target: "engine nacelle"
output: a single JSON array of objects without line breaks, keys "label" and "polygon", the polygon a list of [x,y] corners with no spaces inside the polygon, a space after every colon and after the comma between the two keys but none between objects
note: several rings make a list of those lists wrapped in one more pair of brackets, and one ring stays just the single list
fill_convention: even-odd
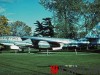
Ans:
[{"label": "engine nacelle", "polygon": [[50,48],[50,44],[48,42],[44,41],[41,41],[38,43],[40,49],[41,48]]},{"label": "engine nacelle", "polygon": [[20,49],[18,46],[14,45],[10,46],[11,49]]}]

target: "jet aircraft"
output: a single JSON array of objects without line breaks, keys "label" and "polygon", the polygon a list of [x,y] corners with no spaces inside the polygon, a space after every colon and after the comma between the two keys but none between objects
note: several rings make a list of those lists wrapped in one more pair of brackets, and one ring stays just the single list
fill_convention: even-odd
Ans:
[{"label": "jet aircraft", "polygon": [[32,43],[34,48],[41,49],[45,49],[56,50],[60,50],[64,48],[65,47],[77,47],[78,45],[77,46],[77,41],[72,39],[68,39],[56,38],[42,37],[37,37],[29,36],[31,37],[27,36],[22,37],[22,40],[31,39]]},{"label": "jet aircraft", "polygon": [[28,40],[31,40],[29,39],[28,39],[24,41],[22,41],[21,37],[15,36],[0,36],[0,45],[9,46],[11,50],[12,49],[23,50],[21,49],[27,46],[32,46],[32,42]]},{"label": "jet aircraft", "polygon": [[[35,37],[31,36],[33,37],[29,36],[31,37],[27,36],[22,37],[22,40],[31,39],[34,49],[35,48],[41,49],[42,48],[46,48],[54,50],[57,50],[70,47],[78,48],[79,47],[88,47],[86,46],[90,47],[88,46],[95,44],[96,45],[100,45],[100,23],[97,24],[99,25],[97,25],[83,38],[76,40],[70,39],[56,38],[42,37]],[[98,32],[97,33],[93,33],[94,29]],[[92,42],[91,40],[92,38]],[[96,36],[93,36],[94,35]]]},{"label": "jet aircraft", "polygon": [[[32,46],[33,48],[42,49],[58,50],[60,49],[60,50],[64,48],[72,47],[77,48],[78,47],[82,47],[83,45],[87,45],[85,46],[90,45],[97,44],[95,45],[99,44],[100,46],[100,29],[100,24],[95,27],[98,28],[98,32],[99,34],[97,35],[96,33],[95,33],[96,37],[90,37],[94,34],[92,34],[94,31],[92,31],[96,28],[94,28],[90,33],[89,35],[88,33],[84,39],[82,39],[82,38],[77,41],[77,40],[70,39],[58,38],[54,38],[44,37],[40,37],[26,36],[21,37],[15,36],[1,36],[0,39],[0,44],[6,45],[10,46],[11,49],[19,49],[24,46]],[[91,34],[91,36],[89,36],[90,34]],[[99,36],[98,38],[97,36],[98,36]],[[92,42],[91,40],[92,39]],[[93,40],[94,39],[94,42]]]}]

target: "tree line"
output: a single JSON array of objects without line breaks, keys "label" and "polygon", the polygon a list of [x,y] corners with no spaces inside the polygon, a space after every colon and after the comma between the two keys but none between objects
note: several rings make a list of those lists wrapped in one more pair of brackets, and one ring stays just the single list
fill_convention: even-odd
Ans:
[{"label": "tree line", "polygon": [[100,0],[40,0],[40,4],[46,9],[53,13],[53,21],[54,25],[53,25],[55,28],[55,35],[54,35],[55,37],[68,38],[80,38],[85,36],[99,21],[100,23]]},{"label": "tree line", "polygon": [[13,36],[27,36],[31,35],[31,27],[30,27],[23,22],[21,21],[17,21],[9,23],[9,20],[7,19],[8,18],[3,15],[1,15],[0,18],[0,36],[10,35]]},{"label": "tree line", "polygon": [[[42,22],[38,21],[36,21],[36,28],[34,33],[33,36],[51,37],[66,38],[70,38],[74,39],[75,38],[79,38],[84,37],[87,33],[91,31],[92,28],[100,22],[100,0],[40,0],[40,2],[39,3],[46,9],[53,13],[52,21],[51,22],[51,18],[43,18],[43,21]],[[31,28],[23,22],[21,21],[19,21],[13,22],[9,24],[8,22],[9,20],[4,16],[0,16],[0,35],[10,35],[23,36],[27,36],[31,35]]]}]

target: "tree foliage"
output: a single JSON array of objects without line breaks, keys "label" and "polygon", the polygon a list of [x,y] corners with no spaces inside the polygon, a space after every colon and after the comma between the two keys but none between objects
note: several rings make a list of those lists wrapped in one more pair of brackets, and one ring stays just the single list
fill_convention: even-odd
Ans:
[{"label": "tree foliage", "polygon": [[4,16],[0,16],[0,35],[9,35],[10,33],[10,27],[8,25],[8,19]]},{"label": "tree foliage", "polygon": [[15,22],[10,25],[11,27],[11,35],[20,36],[27,36],[31,35],[31,28],[23,22],[21,21],[17,21]]},{"label": "tree foliage", "polygon": [[35,21],[37,22],[35,23],[37,27],[35,30],[35,32],[34,36],[42,36],[53,37],[54,36],[54,32],[53,28],[54,28],[51,22],[51,18],[43,18],[43,22],[41,24],[39,21]]},{"label": "tree foliage", "polygon": [[[52,12],[56,15],[53,17],[56,17],[56,21],[57,20],[55,24],[57,25],[57,29],[56,27],[57,31],[58,31],[58,30],[62,32],[57,34],[58,35],[60,35],[62,37],[71,37],[69,38],[77,37],[73,35],[77,35],[79,30],[83,33],[84,32],[85,34],[83,35],[87,34],[88,31],[89,32],[94,26],[95,25],[99,22],[100,22],[100,0],[94,0],[94,2],[93,2],[86,0],[40,0],[40,4],[44,6],[47,9],[51,11],[54,11]],[[68,36],[63,36],[63,35],[67,35]],[[84,31],[85,29],[86,31],[85,33]]]},{"label": "tree foliage", "polygon": [[[78,19],[80,15],[78,12],[79,12],[80,8],[81,7],[77,7],[81,5],[81,0],[40,0],[40,2],[43,6],[51,11],[53,11],[56,15],[57,20],[58,22],[56,27],[58,28],[55,28],[58,30],[56,31],[57,33],[59,29],[60,32],[62,32],[57,34],[59,35],[60,34],[60,36],[57,37],[62,37],[67,38],[65,37],[73,38],[73,35],[70,34],[75,34],[76,36],[76,32],[75,29],[76,29],[74,24],[77,23]],[[73,31],[71,28],[71,27],[74,29]]]},{"label": "tree foliage", "polygon": [[36,24],[37,29],[36,27],[35,31],[34,36],[39,36],[43,35],[43,31],[42,33],[43,28],[42,23],[39,22],[39,21],[35,21],[37,22],[33,24]]}]

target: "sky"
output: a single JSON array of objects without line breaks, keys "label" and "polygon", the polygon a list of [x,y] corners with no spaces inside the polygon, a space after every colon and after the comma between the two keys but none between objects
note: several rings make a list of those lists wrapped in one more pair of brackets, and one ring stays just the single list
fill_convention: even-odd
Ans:
[{"label": "sky", "polygon": [[32,31],[33,30],[35,29],[35,25],[34,24],[37,20],[41,21],[43,19],[41,18],[52,17],[52,13],[44,8],[43,6],[39,4],[39,0],[0,0],[0,15],[5,15],[9,20],[9,22],[14,22],[18,20],[21,21],[25,22],[28,26],[32,27]]},{"label": "sky", "polygon": [[[52,17],[52,13],[44,8],[43,6],[39,4],[39,0],[0,0],[0,15],[5,15],[9,20],[9,22],[14,22],[18,20],[19,21],[21,21],[25,23],[32,28],[33,32],[34,31],[36,26],[34,25],[36,24],[34,24],[37,20],[42,21],[42,18],[51,17]],[[95,0],[86,0],[92,2]]]}]

